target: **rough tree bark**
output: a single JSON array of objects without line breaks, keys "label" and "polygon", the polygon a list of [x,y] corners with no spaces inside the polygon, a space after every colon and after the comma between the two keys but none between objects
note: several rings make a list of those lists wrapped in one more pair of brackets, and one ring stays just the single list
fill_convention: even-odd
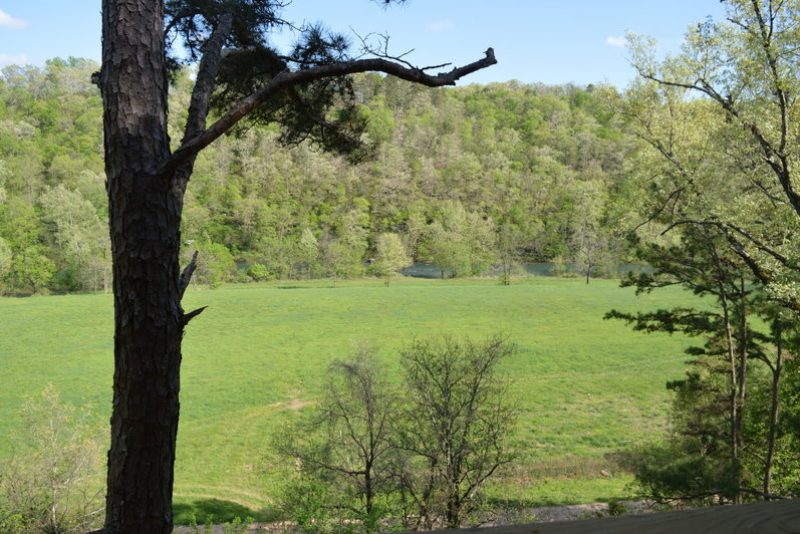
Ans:
[{"label": "rough tree bark", "polygon": [[178,399],[183,311],[180,304],[178,252],[179,248],[180,203],[169,183],[159,177],[158,166],[170,156],[167,132],[167,85],[163,39],[163,11],[160,2],[103,2],[103,65],[100,82],[104,106],[105,161],[112,249],[115,320],[115,365],[113,407],[107,483],[106,524],[107,532],[170,532],[172,523],[171,499],[179,405]]},{"label": "rough tree bark", "polygon": [[113,400],[104,533],[170,534],[173,528],[172,509],[173,471],[179,412],[181,341],[186,324],[203,309],[184,314],[180,301],[194,269],[194,261],[181,273],[179,264],[180,226],[183,197],[197,153],[236,124],[241,119],[282,90],[323,78],[367,71],[380,71],[429,86],[453,85],[458,78],[497,62],[490,48],[483,59],[452,71],[435,75],[382,58],[356,60],[308,68],[298,71],[284,70],[261,89],[235,105],[214,124],[206,128],[210,97],[214,90],[221,52],[231,27],[231,12],[209,23],[214,28],[203,50],[181,148],[171,154],[167,129],[167,77],[165,52],[163,0],[102,0],[103,47],[101,72],[95,79],[101,90],[104,106],[105,160],[112,250],[115,326]]}]

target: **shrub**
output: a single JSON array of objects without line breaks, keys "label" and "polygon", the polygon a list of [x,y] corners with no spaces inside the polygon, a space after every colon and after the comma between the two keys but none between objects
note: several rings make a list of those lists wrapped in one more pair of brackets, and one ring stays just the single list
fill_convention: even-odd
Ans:
[{"label": "shrub", "polygon": [[270,274],[266,266],[262,264],[258,263],[253,263],[248,269],[247,273],[250,278],[255,281],[259,282],[268,280],[270,278]]},{"label": "shrub", "polygon": [[101,517],[100,491],[93,491],[92,487],[99,486],[99,443],[89,437],[88,429],[71,405],[62,403],[51,385],[43,391],[40,401],[27,403],[23,410],[24,431],[14,439],[15,453],[0,469],[0,532],[6,533],[27,532],[38,532],[52,534],[90,530]]}]

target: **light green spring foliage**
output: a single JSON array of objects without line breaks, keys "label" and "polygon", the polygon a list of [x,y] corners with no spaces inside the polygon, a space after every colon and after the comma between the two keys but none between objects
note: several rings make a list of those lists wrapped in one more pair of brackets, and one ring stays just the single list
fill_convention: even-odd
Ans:
[{"label": "light green spring foliage", "polygon": [[460,201],[447,201],[440,204],[435,220],[421,229],[420,242],[417,250],[420,257],[440,267],[444,278],[446,270],[452,276],[466,276],[482,274],[496,262],[496,229],[492,219],[482,217],[476,213],[468,212]]},{"label": "light green spring foliage", "polygon": [[583,273],[587,281],[592,276],[604,271],[611,272],[614,264],[613,243],[613,230],[603,226],[603,212],[607,199],[605,198],[606,192],[601,182],[589,180],[575,184],[574,190],[575,210],[572,226],[572,235],[570,241],[573,251],[573,260],[579,273]]},{"label": "light green spring foliage", "polygon": [[102,496],[99,490],[102,478],[100,463],[100,446],[95,434],[72,405],[62,402],[55,388],[49,384],[36,399],[29,399],[21,409],[22,425],[9,435],[13,447],[11,454],[6,457],[0,468],[0,531],[10,534],[37,532],[84,532],[98,525],[102,518],[95,512],[101,508]]},{"label": "light green spring foliage", "polygon": [[11,270],[12,262],[12,253],[10,248],[6,241],[0,238],[0,283]]},{"label": "light green spring foliage", "polygon": [[313,233],[309,228],[305,228],[300,237],[297,246],[297,260],[299,260],[299,266],[307,278],[312,278],[317,269],[319,253],[319,245],[317,240]]},{"label": "light green spring foliage", "polygon": [[[535,261],[560,255],[571,260],[577,253],[570,238],[575,224],[573,209],[577,184],[588,180],[598,183],[604,194],[597,218],[603,226],[617,228],[634,192],[627,184],[627,171],[620,155],[629,153],[634,141],[622,132],[616,104],[620,97],[613,88],[599,86],[591,88],[528,86],[513,82],[435,91],[389,78],[367,75],[355,79],[356,92],[365,95],[360,112],[370,119],[366,137],[381,142],[374,159],[354,166],[307,143],[281,147],[276,127],[255,127],[239,136],[221,139],[199,155],[184,206],[182,235],[188,255],[201,246],[226,247],[236,264],[218,277],[246,281],[250,264],[264,265],[270,278],[326,276],[336,279],[361,276],[381,233],[399,233],[416,261],[436,257],[447,264],[447,271],[462,275],[483,273],[497,261],[496,234],[500,225],[513,226],[521,234],[520,249]],[[103,178],[100,97],[88,80],[97,67],[89,61],[74,59],[49,61],[44,67],[5,67],[0,84],[0,234],[20,263],[3,279],[8,292],[96,290],[105,287],[109,253],[106,233],[96,232],[96,219],[103,225],[108,212]],[[169,97],[186,103],[191,85],[185,74],[179,75]],[[319,245],[316,258],[299,245],[308,229]],[[20,271],[33,262],[44,268],[32,279]],[[173,140],[182,136],[172,124]],[[439,236],[438,225],[449,235]]]},{"label": "light green spring foliage", "polygon": [[84,198],[78,189],[70,191],[61,183],[55,187],[46,189],[40,199],[42,210],[42,220],[46,226],[46,235],[54,250],[59,253],[55,260],[63,267],[60,273],[62,278],[57,283],[65,288],[72,289],[107,290],[110,285],[111,270],[110,249],[108,230],[105,222],[101,220],[90,202]]},{"label": "light green spring foliage", "polygon": [[216,288],[226,282],[232,281],[235,266],[233,257],[228,249],[224,245],[213,243],[203,243],[198,248],[199,252],[197,266],[193,279],[196,283],[205,284],[212,288]]},{"label": "light green spring foliage", "polygon": [[[632,59],[641,76],[624,97],[625,113],[633,130],[650,148],[636,155],[636,167],[653,179],[641,213],[650,213],[650,223],[639,230],[642,243],[679,244],[683,251],[691,250],[692,235],[703,235],[719,244],[713,258],[741,271],[735,278],[754,295],[760,295],[783,309],[794,325],[800,306],[800,278],[797,267],[800,256],[800,199],[796,169],[800,154],[800,104],[796,98],[800,85],[796,45],[800,32],[800,1],[728,0],[725,21],[706,21],[690,29],[680,54],[658,61],[653,40],[631,36]],[[676,429],[687,433],[667,447],[650,447],[643,456],[646,460],[638,470],[642,482],[655,494],[698,495],[711,488],[715,499],[736,497],[741,479],[746,487],[763,485],[763,491],[791,492],[797,485],[791,453],[796,431],[777,431],[776,459],[788,449],[788,459],[778,459],[772,470],[772,490],[762,476],[767,464],[765,430],[756,425],[741,432],[751,431],[737,461],[729,461],[708,440],[694,442],[698,426],[729,428],[729,413],[716,414],[702,407],[702,396],[718,389],[699,373],[694,386],[700,400],[685,395],[676,399]],[[746,419],[768,421],[767,368],[748,360],[747,402],[737,406]],[[794,395],[787,395],[778,424],[796,428]],[[712,248],[707,245],[693,254],[692,262],[676,262],[675,273],[709,272],[690,264]],[[650,260],[654,265],[671,256],[666,252]],[[735,383],[722,374],[723,388]],[[783,380],[793,380],[792,371],[784,373]],[[749,342],[760,338],[738,334]],[[788,385],[777,399],[793,390]],[[687,414],[698,419],[680,422]],[[721,282],[712,279],[708,284],[714,287]],[[745,472],[737,472],[741,461]]]},{"label": "light green spring foliage", "polygon": [[654,229],[662,230],[676,224],[671,233],[680,235],[680,224],[709,224],[724,232],[738,255],[746,259],[756,277],[772,295],[795,309],[800,309],[797,268],[800,252],[797,246],[800,227],[800,206],[795,169],[800,158],[800,104],[795,96],[800,89],[800,71],[795,50],[800,28],[800,4],[796,1],[779,2],[734,0],[727,2],[727,20],[703,22],[690,30],[681,53],[661,61],[656,59],[652,40],[631,36],[632,61],[643,76],[624,97],[626,112],[634,130],[652,149],[642,153],[639,166],[654,177],[649,212],[656,214]]},{"label": "light green spring foliage", "polygon": [[372,267],[376,275],[385,278],[388,285],[392,277],[400,275],[402,269],[411,265],[414,262],[407,252],[404,244],[399,235],[395,233],[384,233],[379,235],[376,247],[376,256]]}]

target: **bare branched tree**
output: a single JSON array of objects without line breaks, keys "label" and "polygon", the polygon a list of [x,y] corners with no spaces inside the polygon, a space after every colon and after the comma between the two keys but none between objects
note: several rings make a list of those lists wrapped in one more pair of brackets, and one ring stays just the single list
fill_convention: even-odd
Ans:
[{"label": "bare branched tree", "polygon": [[39,398],[28,401],[22,411],[24,427],[20,433],[10,437],[15,450],[11,457],[0,466],[0,532],[12,534],[32,532],[58,533],[65,532],[84,532],[102,520],[102,493],[99,489],[100,475],[100,445],[75,407],[61,401],[53,386],[47,386]]},{"label": "bare branched tree", "polygon": [[514,352],[514,347],[498,336],[482,344],[445,338],[439,342],[418,341],[405,351],[402,358],[410,404],[400,432],[400,447],[412,455],[407,471],[401,476],[405,493],[416,503],[419,527],[431,528],[440,515],[448,528],[459,528],[465,512],[470,511],[478,491],[486,480],[513,459],[507,439],[516,416],[505,395],[505,384],[497,376],[498,364]]},{"label": "bare branched tree", "polygon": [[298,428],[294,435],[277,442],[280,452],[295,459],[296,465],[319,480],[326,481],[335,495],[330,505],[338,510],[338,515],[359,521],[369,531],[376,529],[382,510],[377,504],[379,498],[393,491],[393,483],[389,466],[393,452],[392,434],[398,413],[397,395],[386,379],[371,351],[362,348],[353,360],[336,361],[330,366],[324,396],[312,417]]}]

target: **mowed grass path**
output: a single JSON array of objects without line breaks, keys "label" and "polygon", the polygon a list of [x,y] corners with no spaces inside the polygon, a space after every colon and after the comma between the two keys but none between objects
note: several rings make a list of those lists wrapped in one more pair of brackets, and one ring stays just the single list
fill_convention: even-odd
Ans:
[{"label": "mowed grass path", "polygon": [[[339,283],[334,289],[328,281],[234,286],[213,290],[189,290],[186,309],[207,304],[210,308],[190,324],[184,343],[179,441],[175,492],[179,502],[220,498],[256,509],[266,506],[277,482],[259,468],[272,434],[283,431],[286,414],[318,399],[329,361],[350,356],[361,343],[374,346],[391,375],[399,378],[398,352],[413,339],[444,335],[481,339],[499,333],[517,345],[519,350],[503,367],[513,381],[511,393],[520,412],[516,441],[523,451],[519,466],[490,490],[497,498],[541,502],[579,502],[620,496],[627,477],[599,473],[610,466],[603,456],[664,432],[668,399],[664,383],[683,375],[686,341],[683,337],[634,333],[620,321],[603,321],[603,314],[612,308],[636,310],[682,305],[694,297],[674,289],[639,297],[612,281],[593,281],[589,286],[577,279],[536,278],[505,287],[492,280],[398,280],[389,287],[372,280]],[[0,459],[10,453],[9,434],[20,425],[19,410],[25,397],[35,396],[51,382],[65,400],[88,408],[103,437],[110,410],[112,365],[112,300],[110,295],[73,295],[0,300],[0,369],[4,378],[0,393]]]}]

